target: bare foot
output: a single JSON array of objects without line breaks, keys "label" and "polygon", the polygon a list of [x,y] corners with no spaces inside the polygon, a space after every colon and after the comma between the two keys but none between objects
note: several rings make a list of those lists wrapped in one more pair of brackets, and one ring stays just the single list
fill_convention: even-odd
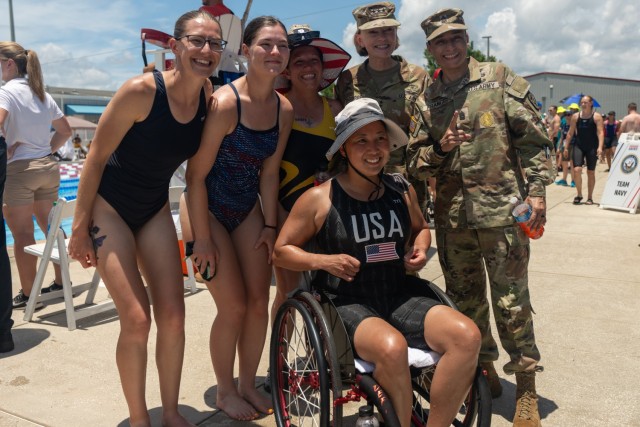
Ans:
[{"label": "bare foot", "polygon": [[147,413],[145,417],[144,415],[141,419],[137,420],[130,417],[129,422],[130,427],[151,427],[151,422],[150,418]]},{"label": "bare foot", "polygon": [[273,406],[271,398],[264,394],[260,391],[254,388],[249,389],[249,390],[241,392],[242,397],[261,413],[269,415],[274,413]]},{"label": "bare foot", "polygon": [[197,427],[191,423],[179,413],[175,412],[175,413],[171,414],[163,413],[162,427]]},{"label": "bare foot", "polygon": [[245,421],[255,420],[259,415],[254,407],[239,395],[235,394],[231,394],[221,398],[217,398],[216,402],[216,406],[224,412],[229,417],[236,420]]}]

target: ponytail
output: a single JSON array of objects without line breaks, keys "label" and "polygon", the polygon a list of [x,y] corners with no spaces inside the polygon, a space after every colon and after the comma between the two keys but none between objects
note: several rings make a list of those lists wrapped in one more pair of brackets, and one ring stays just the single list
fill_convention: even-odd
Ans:
[{"label": "ponytail", "polygon": [[28,76],[28,82],[29,86],[33,92],[41,101],[45,101],[45,94],[42,71],[38,56],[35,51],[31,50],[26,50],[25,53],[27,57],[26,69],[26,73]]}]

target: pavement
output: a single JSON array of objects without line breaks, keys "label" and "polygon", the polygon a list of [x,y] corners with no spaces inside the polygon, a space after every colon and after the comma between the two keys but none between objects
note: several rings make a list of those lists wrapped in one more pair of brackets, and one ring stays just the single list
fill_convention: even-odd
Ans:
[{"label": "pavement", "polygon": [[[537,342],[543,358],[544,372],[537,376],[540,410],[544,426],[640,426],[640,330],[638,324],[640,277],[640,215],[584,205],[572,205],[575,189],[551,184],[547,192],[548,220],[544,237],[531,243],[532,254],[529,269],[530,286]],[[36,314],[33,322],[23,322],[23,311],[13,312],[15,351],[0,355],[0,427],[54,426],[128,426],[128,412],[121,390],[114,357],[119,325],[116,311],[111,311],[79,321],[77,331],[67,331],[63,309],[64,303],[54,301]],[[208,348],[209,330],[217,309],[210,295],[200,283],[200,292],[185,295],[187,311],[185,359],[180,397],[180,408],[190,421],[200,426],[234,425],[274,426],[274,418],[270,416],[251,422],[233,422],[215,408],[216,380],[211,364]],[[493,401],[492,426],[510,427],[514,411],[515,378],[502,374],[503,396]],[[161,407],[154,353],[155,329],[150,337],[147,382],[147,400],[154,426],[160,426]],[[444,288],[444,281],[438,262],[434,257],[420,274]],[[599,202],[606,180],[605,165],[598,164],[594,201]],[[72,281],[88,279],[91,273],[72,263]],[[260,385],[267,369],[268,356],[265,350],[258,371]],[[359,404],[351,404],[344,411],[353,415]],[[17,272],[14,265],[14,295],[18,289]],[[508,362],[501,352],[499,366]],[[107,295],[101,288],[96,301]],[[83,295],[77,298],[78,305],[83,302]],[[434,248],[429,252],[436,257]]]}]

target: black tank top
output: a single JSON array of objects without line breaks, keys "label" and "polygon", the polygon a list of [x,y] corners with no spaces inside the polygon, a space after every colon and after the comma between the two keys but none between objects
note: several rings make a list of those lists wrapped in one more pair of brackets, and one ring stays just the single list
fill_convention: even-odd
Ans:
[{"label": "black tank top", "polygon": [[383,196],[373,201],[360,201],[349,196],[342,188],[336,179],[331,180],[332,204],[324,223],[316,237],[318,253],[329,254],[349,254],[361,262],[360,269],[353,282],[346,282],[324,271],[318,271],[313,284],[327,291],[331,294],[352,297],[387,298],[397,292],[397,286],[404,282],[405,272],[403,258],[411,233],[411,219],[402,193],[408,190],[408,184],[401,175],[387,175],[383,181],[385,188]]},{"label": "black tank top", "polygon": [[578,136],[577,144],[583,151],[587,151],[597,149],[599,142],[598,143],[597,127],[592,113],[590,117],[586,118],[582,118],[578,115],[577,126],[577,138]]},{"label": "black tank top", "polygon": [[198,150],[205,119],[207,106],[204,87],[200,93],[198,109],[193,119],[184,124],[177,121],[171,113],[164,80],[161,72],[154,70],[156,89],[154,101],[148,117],[131,127],[107,162],[100,184],[98,192],[119,214],[134,232],[160,210],[168,199],[168,188],[171,177],[181,163],[195,154]]}]

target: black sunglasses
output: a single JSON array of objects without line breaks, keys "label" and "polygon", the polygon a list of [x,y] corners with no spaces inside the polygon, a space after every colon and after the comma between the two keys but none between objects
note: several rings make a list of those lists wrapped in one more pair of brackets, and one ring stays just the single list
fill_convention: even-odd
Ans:
[{"label": "black sunglasses", "polygon": [[320,37],[320,31],[306,31],[304,32],[298,32],[288,35],[287,38],[289,46],[292,47],[309,44],[313,39]]}]

